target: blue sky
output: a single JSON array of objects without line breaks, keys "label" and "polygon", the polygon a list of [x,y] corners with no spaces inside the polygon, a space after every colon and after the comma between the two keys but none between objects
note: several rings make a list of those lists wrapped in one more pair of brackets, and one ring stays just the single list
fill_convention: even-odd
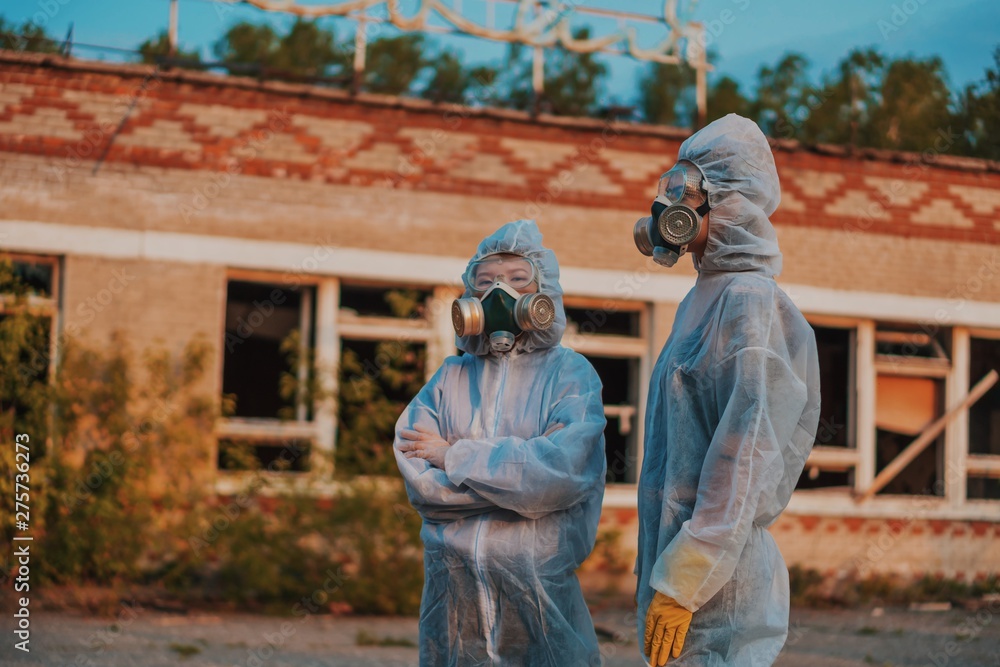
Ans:
[{"label": "blue sky", "polygon": [[[716,28],[711,45],[718,53],[717,71],[734,77],[746,92],[754,87],[757,71],[762,64],[774,64],[787,50],[803,53],[812,65],[811,73],[815,79],[832,68],[851,48],[873,46],[889,56],[913,55],[920,58],[938,55],[943,59],[953,89],[981,80],[986,67],[992,63],[992,51],[1000,42],[1000,0],[840,0],[836,2],[807,2],[803,0],[700,0],[690,16]],[[52,34],[63,37],[72,22],[75,41],[129,49],[167,27],[169,0],[0,0],[0,15],[17,23],[33,16],[44,19],[46,29]],[[242,20],[267,21],[282,29],[291,23],[291,17],[264,13],[247,6],[220,5],[209,0],[180,0],[180,40],[182,47],[199,49],[205,57],[211,57],[211,45],[232,23]],[[603,96],[626,104],[634,101],[639,64],[625,57],[606,57],[610,72]],[[497,62],[506,51],[503,45],[469,38],[433,36],[436,41],[461,52],[467,62]],[[662,4],[653,0],[582,0],[583,5],[607,8],[614,7],[647,14],[655,13]],[[353,31],[353,21],[326,18],[323,23],[344,37]],[[483,0],[464,0],[463,5],[472,18],[482,20],[485,14]],[[654,43],[663,33],[658,26],[641,27],[639,34],[646,44]],[[616,26],[602,19],[587,20],[596,34],[605,34]],[[497,4],[498,21],[510,16],[514,5]],[[77,56],[98,58],[98,53],[80,49]],[[304,4],[324,4],[318,0],[299,0]]]}]

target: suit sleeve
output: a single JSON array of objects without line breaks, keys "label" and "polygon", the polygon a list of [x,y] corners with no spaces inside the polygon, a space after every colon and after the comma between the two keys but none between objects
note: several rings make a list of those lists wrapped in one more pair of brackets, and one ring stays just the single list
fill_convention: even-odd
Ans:
[{"label": "suit sleeve", "polygon": [[453,484],[467,486],[492,503],[531,518],[570,508],[586,500],[595,492],[603,492],[606,464],[603,436],[606,422],[601,394],[601,382],[593,368],[582,356],[573,355],[562,368],[552,370],[558,386],[548,412],[548,426],[560,424],[562,428],[550,434],[527,439],[516,437],[500,437],[472,440],[458,440],[446,455],[447,476]]},{"label": "suit sleeve", "polygon": [[723,359],[716,367],[715,398],[721,416],[702,465],[695,505],[692,514],[657,559],[652,570],[650,584],[653,588],[673,598],[690,611],[696,611],[715,595],[732,577],[757,515],[762,496],[780,485],[785,475],[784,451],[796,430],[806,404],[807,394],[806,385],[794,372],[784,357],[765,347],[746,347]]},{"label": "suit sleeve", "polygon": [[394,451],[398,467],[404,479],[409,500],[416,511],[426,520],[438,522],[452,521],[495,510],[497,506],[474,491],[468,486],[452,482],[444,471],[429,464],[426,460],[419,458],[407,458],[399,449],[401,442],[399,430],[419,427],[442,434],[439,412],[448,373],[448,365],[444,364],[410,403],[397,421]]}]

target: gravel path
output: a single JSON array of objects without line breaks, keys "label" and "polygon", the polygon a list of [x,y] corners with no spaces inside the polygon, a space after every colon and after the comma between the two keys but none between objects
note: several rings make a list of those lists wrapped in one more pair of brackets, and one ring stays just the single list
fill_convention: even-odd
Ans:
[{"label": "gravel path", "polygon": [[[417,626],[416,619],[313,616],[289,617],[194,612],[184,615],[123,607],[117,619],[96,619],[66,612],[40,612],[32,615],[30,655],[13,649],[11,617],[5,613],[1,623],[0,666],[65,667],[358,667],[417,667]],[[935,613],[888,610],[884,612],[793,610],[789,640],[777,666],[840,667],[866,665],[901,667],[1000,667],[1000,610],[983,609],[979,613],[957,610]],[[595,613],[607,667],[641,667],[630,614],[620,609]],[[377,643],[396,641],[403,646],[358,645],[365,636]]]}]

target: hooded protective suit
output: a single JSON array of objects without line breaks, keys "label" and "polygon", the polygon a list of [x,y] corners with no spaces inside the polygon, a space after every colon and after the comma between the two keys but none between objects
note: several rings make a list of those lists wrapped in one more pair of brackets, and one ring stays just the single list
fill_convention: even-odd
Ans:
[{"label": "hooded protective suit", "polygon": [[639,550],[636,564],[639,636],[644,634],[646,612],[656,590],[695,612],[682,654],[667,664],[679,666],[760,666],[772,664],[784,644],[788,627],[789,589],[787,569],[768,528],[787,505],[814,441],[819,415],[819,368],[814,334],[809,324],[773,279],[782,266],[775,233],[769,219],[780,199],[779,181],[770,147],[756,124],[733,113],[708,125],[683,143],[677,157],[699,165],[707,178],[711,209],[706,250],[694,263],[699,272],[696,284],[680,304],[671,333],[655,366],[648,395],[643,462],[639,485]]},{"label": "hooded protective suit", "polygon": [[[398,419],[395,452],[412,504],[424,519],[421,535],[425,548],[425,578],[420,617],[420,664],[426,667],[491,665],[564,667],[601,664],[593,623],[574,572],[594,547],[603,496],[606,466],[603,435],[605,424],[600,379],[586,358],[558,344],[566,325],[555,254],[541,246],[542,238],[533,220],[523,220],[506,224],[480,244],[473,261],[498,253],[512,253],[532,259],[539,272],[539,290],[553,298],[557,312],[553,327],[545,331],[523,332],[510,353],[491,353],[485,335],[458,338],[458,347],[468,354],[449,358]],[[419,458],[406,458],[400,451],[399,429],[432,428],[451,444],[445,458],[446,473]],[[558,424],[563,427],[547,436],[542,435]],[[473,294],[467,283],[465,297]]]}]

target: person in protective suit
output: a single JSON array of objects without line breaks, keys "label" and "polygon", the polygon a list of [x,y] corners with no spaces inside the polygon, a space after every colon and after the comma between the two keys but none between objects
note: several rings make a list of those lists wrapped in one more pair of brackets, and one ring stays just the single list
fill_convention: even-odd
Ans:
[{"label": "person in protective suit", "polygon": [[425,579],[420,616],[420,664],[427,667],[492,665],[561,667],[601,665],[596,633],[575,572],[594,546],[603,497],[606,467],[604,444],[605,421],[600,379],[586,358],[560,345],[566,322],[555,254],[542,246],[542,237],[533,220],[510,222],[482,241],[464,276],[465,295],[452,306],[458,346],[466,355],[449,357],[398,419],[394,449],[411,503],[423,519]]},{"label": "person in protective suit", "polygon": [[818,358],[813,330],[774,279],[781,269],[781,256],[770,218],[780,199],[779,181],[769,143],[754,122],[731,113],[695,133],[680,146],[677,165],[662,177],[651,215],[635,224],[634,237],[640,251],[671,267],[683,253],[691,251],[698,280],[679,306],[671,333],[652,373],[647,403],[644,454],[638,490],[639,546],[636,566],[639,634],[644,654],[652,665],[760,667],[774,663],[788,632],[789,580],[783,559],[768,529],[787,505],[815,439],[820,407]]}]

